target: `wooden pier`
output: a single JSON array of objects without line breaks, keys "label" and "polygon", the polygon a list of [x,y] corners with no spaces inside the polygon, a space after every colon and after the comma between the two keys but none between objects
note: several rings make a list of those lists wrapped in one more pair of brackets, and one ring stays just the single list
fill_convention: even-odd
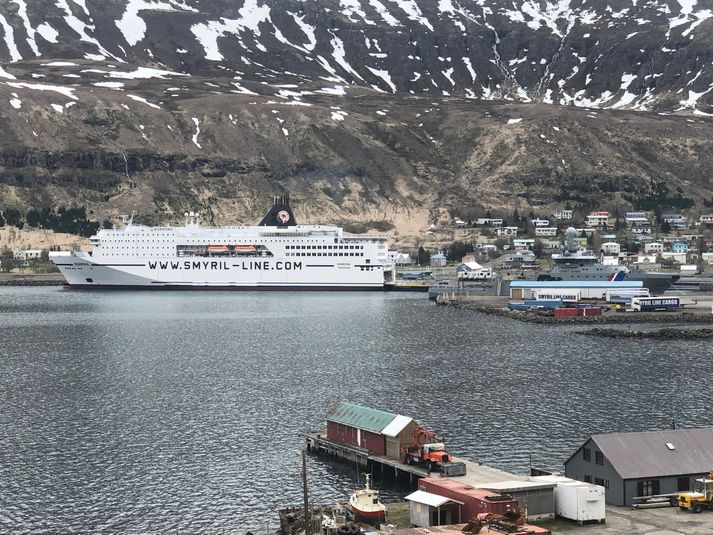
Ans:
[{"label": "wooden pier", "polygon": [[[328,439],[325,431],[313,431],[301,434],[307,443],[307,450],[312,453],[325,456],[345,462],[354,463],[382,479],[391,478],[398,480],[408,481],[412,488],[416,488],[418,480],[425,477],[440,477],[440,472],[431,472],[422,466],[416,465],[410,465],[384,455],[374,455],[367,450],[356,446],[339,443]],[[451,457],[451,461],[464,463],[466,467],[466,474],[462,476],[450,476],[449,479],[456,480],[475,487],[506,481],[521,480],[528,480],[528,476],[509,473],[492,467],[461,458]]]}]

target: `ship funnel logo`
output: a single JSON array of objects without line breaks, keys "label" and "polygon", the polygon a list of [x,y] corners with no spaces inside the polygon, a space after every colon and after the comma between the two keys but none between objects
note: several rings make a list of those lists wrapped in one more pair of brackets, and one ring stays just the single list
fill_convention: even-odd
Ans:
[{"label": "ship funnel logo", "polygon": [[276,215],[277,219],[283,224],[287,224],[290,220],[290,216],[289,212],[285,210],[280,210]]}]

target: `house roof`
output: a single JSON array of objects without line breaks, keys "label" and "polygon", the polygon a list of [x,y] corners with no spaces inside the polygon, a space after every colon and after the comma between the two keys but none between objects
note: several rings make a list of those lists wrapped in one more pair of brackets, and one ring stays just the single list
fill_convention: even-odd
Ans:
[{"label": "house roof", "polygon": [[[627,479],[708,473],[713,469],[713,430],[706,428],[684,429],[644,432],[592,435],[591,439],[622,478]],[[567,462],[579,452],[580,448]]]},{"label": "house roof", "polygon": [[477,262],[473,261],[467,261],[469,262],[464,262],[459,266],[458,271],[465,269],[472,270],[478,270],[483,268],[483,266]]},{"label": "house roof", "polygon": [[459,501],[424,491],[418,490],[405,497],[406,500],[415,502],[433,507],[439,507],[447,503],[454,503],[462,505],[464,503]]},{"label": "house roof", "polygon": [[396,417],[387,425],[382,429],[381,433],[392,438],[397,436],[414,420],[411,418],[406,416],[400,415],[396,415]]},{"label": "house roof", "polygon": [[[342,402],[327,416],[327,420],[346,425],[377,433],[381,433],[388,429],[390,433],[397,429],[396,434],[388,436],[395,436],[409,423],[411,419],[406,417],[384,411],[344,402]],[[403,419],[407,420],[404,424]]]}]

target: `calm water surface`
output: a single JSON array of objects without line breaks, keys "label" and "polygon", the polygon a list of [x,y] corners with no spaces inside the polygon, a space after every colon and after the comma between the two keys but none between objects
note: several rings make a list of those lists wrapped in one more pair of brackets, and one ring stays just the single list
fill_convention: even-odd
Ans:
[{"label": "calm water surface", "polygon": [[[0,532],[113,531],[225,531],[238,533],[276,523],[276,508],[301,502],[298,432],[321,426],[326,410],[343,399],[410,415],[445,436],[452,453],[514,471],[525,471],[531,453],[534,464],[561,469],[562,462],[590,433],[663,428],[674,418],[680,426],[713,426],[709,390],[713,375],[711,343],[704,341],[617,341],[578,336],[569,328],[534,325],[431,305],[422,294],[294,293],[149,293],[75,292],[52,288],[0,288]],[[330,503],[354,490],[355,469],[310,458],[309,473],[314,502]],[[385,498],[403,496],[402,490],[386,486]]]}]

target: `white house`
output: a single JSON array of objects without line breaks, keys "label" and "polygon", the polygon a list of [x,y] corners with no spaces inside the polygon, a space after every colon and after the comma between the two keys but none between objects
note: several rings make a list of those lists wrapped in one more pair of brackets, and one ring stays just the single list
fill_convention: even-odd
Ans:
[{"label": "white house", "polygon": [[27,261],[35,259],[41,259],[42,250],[22,250],[18,251],[13,251],[13,259],[20,261]]},{"label": "white house", "polygon": [[466,228],[467,226],[467,222],[457,217],[454,218],[455,226],[458,228]]},{"label": "white house", "polygon": [[573,210],[568,210],[564,209],[566,210],[556,210],[552,212],[552,217],[557,220],[571,220],[573,217]]},{"label": "white house", "polygon": [[585,224],[590,227],[601,227],[609,225],[609,215],[610,215],[608,211],[593,211],[587,216]]},{"label": "white house", "polygon": [[513,239],[513,247],[517,250],[527,249],[531,249],[534,245],[535,239],[521,238],[523,239]]},{"label": "white house", "polygon": [[401,253],[397,251],[393,250],[394,251],[388,251],[388,257],[395,265],[399,266],[412,265],[413,261],[410,255],[406,253]]},{"label": "white house", "polygon": [[547,227],[550,225],[550,221],[546,219],[541,219],[537,218],[531,220],[532,225],[536,227]]},{"label": "white house", "polygon": [[499,218],[478,218],[475,223],[479,226],[486,226],[499,227],[503,225],[503,219]]},{"label": "white house", "polygon": [[645,212],[627,212],[625,215],[625,221],[628,227],[632,227],[640,223],[651,223],[647,217]]},{"label": "white house", "polygon": [[651,242],[644,245],[644,252],[648,255],[655,255],[663,252],[664,247],[662,242]]},{"label": "white house", "polygon": [[621,244],[614,242],[606,242],[601,244],[601,249],[604,251],[605,255],[618,255],[621,250]]},{"label": "white house", "polygon": [[672,230],[688,230],[687,218],[681,214],[677,213],[662,214],[662,220],[670,225]]},{"label": "white house", "polygon": [[493,273],[491,268],[485,268],[477,262],[469,261],[470,262],[465,262],[458,267],[456,271],[458,280],[487,280],[493,278]]},{"label": "white house", "polygon": [[516,236],[518,233],[518,227],[501,227],[496,230],[498,236]]},{"label": "white house", "polygon": [[702,224],[709,225],[713,225],[713,214],[708,214],[704,215],[700,215],[699,222]]},{"label": "white house", "polygon": [[556,236],[557,234],[557,227],[536,227],[535,230],[535,236]]}]

